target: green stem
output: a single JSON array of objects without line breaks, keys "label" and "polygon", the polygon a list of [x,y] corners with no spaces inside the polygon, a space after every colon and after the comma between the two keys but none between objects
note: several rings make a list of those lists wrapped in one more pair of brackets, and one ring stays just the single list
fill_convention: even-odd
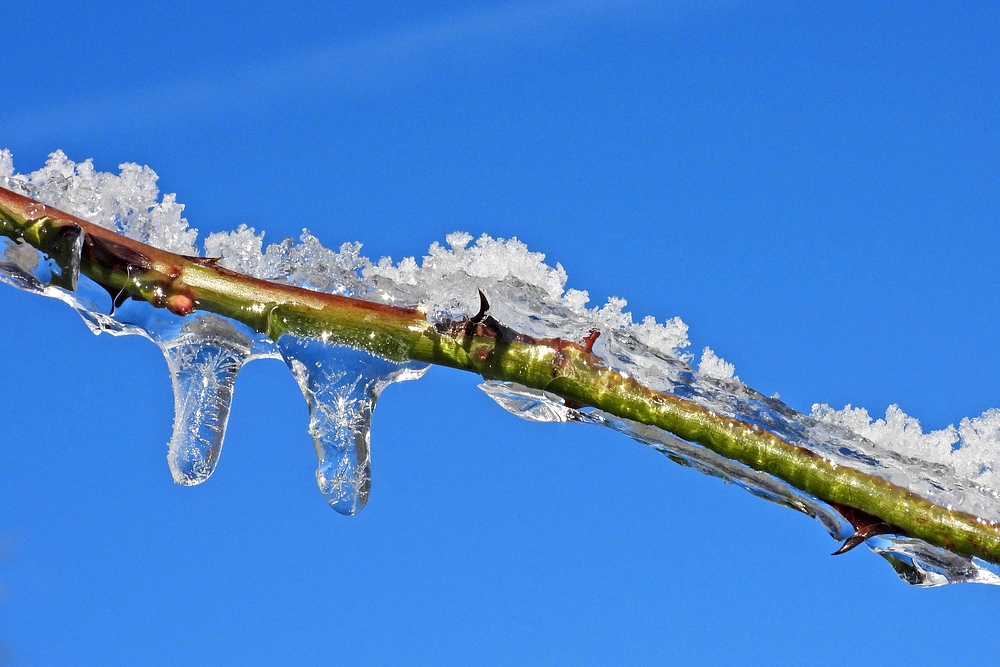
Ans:
[{"label": "green stem", "polygon": [[[251,278],[216,266],[212,260],[181,256],[145,245],[0,188],[0,235],[33,245],[69,271],[78,250],[80,272],[110,291],[185,315],[200,309],[235,319],[275,340],[285,333],[353,346],[395,361],[414,360],[474,372],[487,379],[507,381],[551,392],[574,404],[593,407],[615,416],[654,426],[775,477],[828,503],[861,511],[913,537],[965,556],[975,556],[1000,565],[1000,525],[937,505],[897,485],[855,469],[834,464],[811,451],[789,443],[755,425],[725,417],[692,402],[645,387],[632,378],[608,368],[599,357],[575,343],[517,335],[498,323],[464,321],[447,327],[432,325],[420,311],[321,293]],[[62,286],[72,289],[76,282],[63,278]]]}]

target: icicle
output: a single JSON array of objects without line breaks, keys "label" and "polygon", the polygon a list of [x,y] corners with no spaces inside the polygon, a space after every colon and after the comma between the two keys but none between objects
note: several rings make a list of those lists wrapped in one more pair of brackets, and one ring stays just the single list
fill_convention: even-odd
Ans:
[{"label": "icicle", "polygon": [[402,365],[387,361],[352,348],[284,335],[278,340],[278,347],[304,395],[310,412],[309,432],[313,439],[318,461],[316,476],[319,489],[333,508],[341,514],[352,515],[364,508],[369,496],[371,483],[370,460],[370,423],[376,401],[381,391],[393,382],[419,378],[428,369],[427,365],[413,363]]},{"label": "icicle", "polygon": [[552,393],[531,389],[515,383],[490,380],[478,385],[481,390],[507,411],[525,420],[536,422],[585,422],[590,421],[587,415],[566,405],[564,399]]},{"label": "icicle", "polygon": [[175,404],[173,434],[168,446],[168,462],[174,481],[179,484],[190,486],[203,482],[213,473],[221,451],[229,415],[236,375],[251,353],[251,341],[224,319],[213,316],[199,316],[185,321],[177,337],[158,343],[166,358],[172,382]]}]

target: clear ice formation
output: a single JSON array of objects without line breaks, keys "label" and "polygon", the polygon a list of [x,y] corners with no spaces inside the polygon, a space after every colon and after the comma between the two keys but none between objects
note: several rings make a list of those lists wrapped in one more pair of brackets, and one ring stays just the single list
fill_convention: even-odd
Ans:
[{"label": "clear ice formation", "polygon": [[[490,297],[492,317],[531,336],[581,341],[592,329],[601,332],[593,349],[608,365],[659,391],[682,397],[723,415],[759,426],[834,463],[877,475],[936,503],[995,523],[1000,521],[1000,409],[925,435],[917,420],[891,405],[884,420],[872,420],[867,411],[849,406],[842,411],[818,404],[808,416],[741,383],[733,366],[705,347],[696,370],[684,323],[675,317],[660,324],[650,317],[635,323],[623,299],[612,298],[600,308],[587,308],[588,293],[566,288],[567,273],[518,241],[455,233],[447,235],[447,247],[434,242],[425,258],[371,261],[360,254],[360,243],[344,243],[337,252],[323,247],[310,233],[265,246],[262,234],[242,224],[236,231],[211,234],[203,241],[207,256],[219,257],[222,266],[259,278],[384,303],[421,308],[431,322],[476,314],[480,288]],[[363,507],[370,493],[370,421],[377,397],[389,383],[419,377],[427,367],[415,364],[399,365],[350,348],[284,336],[276,343],[236,322],[208,313],[181,318],[147,304],[128,301],[110,315],[110,297],[92,281],[79,276],[79,238],[70,249],[68,266],[61,266],[26,245],[0,238],[0,280],[21,289],[57,298],[74,307],[94,333],[144,336],[159,345],[167,360],[175,396],[175,423],[167,454],[171,472],[178,484],[198,484],[212,475],[222,446],[236,375],[243,364],[258,358],[282,358],[290,368],[310,408],[309,428],[319,461],[316,477],[321,491],[336,511],[351,515]],[[127,163],[118,175],[96,172],[90,161],[74,163],[61,152],[52,153],[45,167],[28,175],[15,174],[10,152],[0,150],[0,185],[148,244],[184,254],[196,254],[197,233],[181,215],[183,208],[171,194],[159,199],[154,171]],[[485,381],[480,387],[504,409],[529,421],[596,424],[614,429],[667,455],[673,461],[738,484],[757,495],[813,516],[837,539],[846,539],[854,530],[833,508],[775,479],[659,430],[597,411],[570,408],[556,395],[506,383]],[[957,582],[1000,584],[1000,568],[976,559],[969,560],[909,537],[880,536],[867,539],[868,548],[886,558],[904,581],[925,587]]]},{"label": "clear ice formation", "polygon": [[251,355],[250,339],[223,318],[200,316],[183,323],[179,335],[159,344],[166,358],[171,378],[175,403],[173,433],[168,446],[168,464],[175,483],[191,486],[203,482],[213,473],[221,451],[231,405],[236,375]]},{"label": "clear ice formation", "polygon": [[507,411],[525,420],[536,422],[580,422],[587,423],[591,421],[586,413],[567,407],[561,398],[549,392],[528,389],[514,383],[490,380],[478,385],[481,390]]},{"label": "clear ice formation", "polygon": [[393,382],[420,378],[429,367],[425,364],[397,364],[348,347],[284,335],[277,344],[283,358],[290,369],[306,400],[310,415],[309,432],[313,439],[319,463],[316,473],[317,485],[331,506],[342,515],[354,515],[367,504],[371,486],[370,430],[372,413],[381,390]]},{"label": "clear ice formation", "polygon": [[[63,289],[61,268],[30,246],[1,238],[0,280],[16,287],[62,300],[75,309],[93,332],[117,335],[140,335],[154,342],[162,351],[166,359],[174,393],[175,415],[167,459],[174,481],[185,486],[204,482],[213,472],[221,450],[232,399],[235,377],[242,365],[252,358],[278,355],[268,348],[268,341],[243,325],[212,314],[199,314],[186,318],[177,317],[164,309],[154,309],[147,304],[127,301],[111,313],[111,297],[95,283],[85,277],[79,278],[75,292]],[[71,268],[78,275],[77,265]]]},{"label": "clear ice formation", "polygon": [[[561,398],[553,394],[505,382],[485,382],[479,387],[507,411],[523,419],[535,422],[569,422],[601,425],[615,430],[657,450],[676,463],[738,485],[757,496],[769,501],[801,512],[817,520],[836,540],[844,541],[854,533],[854,528],[827,504],[786,484],[782,481],[721,456],[705,448],[688,442],[660,429],[595,410],[582,411],[567,407]],[[866,542],[870,549],[887,560],[902,580],[910,584],[925,587],[934,587],[952,583],[976,583],[1000,585],[1000,568],[978,558],[968,559],[920,540],[907,537],[885,535],[869,538]]]},{"label": "clear ice formation", "polygon": [[174,395],[175,416],[166,459],[175,483],[190,486],[205,482],[214,471],[222,449],[237,374],[246,362],[262,358],[280,358],[287,364],[305,396],[310,414],[309,432],[313,439],[318,461],[316,476],[319,488],[335,511],[351,516],[367,503],[371,484],[369,435],[372,415],[378,395],[391,383],[419,378],[429,368],[424,364],[390,362],[349,347],[285,336],[275,343],[238,322],[211,313],[180,317],[140,302],[127,301],[111,313],[111,298],[103,289],[85,277],[80,279],[75,293],[58,286],[64,276],[56,264],[28,245],[0,237],[0,281],[25,290],[60,299],[73,307],[93,332],[142,336],[156,343],[166,358]]}]

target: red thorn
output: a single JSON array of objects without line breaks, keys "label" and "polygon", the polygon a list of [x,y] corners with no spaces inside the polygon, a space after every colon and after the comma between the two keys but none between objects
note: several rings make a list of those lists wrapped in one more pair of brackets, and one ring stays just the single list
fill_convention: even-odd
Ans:
[{"label": "red thorn", "polygon": [[582,345],[583,349],[588,353],[592,353],[592,349],[595,342],[600,335],[600,331],[596,329],[591,329],[588,335],[583,338]]},{"label": "red thorn", "polygon": [[835,503],[830,503],[855,529],[855,533],[846,539],[842,545],[831,555],[841,555],[855,548],[869,538],[879,535],[888,534],[906,535],[901,529],[885,522],[877,517],[852,507]]},{"label": "red thorn", "polygon": [[866,537],[857,532],[845,540],[841,547],[832,553],[832,556],[841,555],[850,551],[865,541]]}]

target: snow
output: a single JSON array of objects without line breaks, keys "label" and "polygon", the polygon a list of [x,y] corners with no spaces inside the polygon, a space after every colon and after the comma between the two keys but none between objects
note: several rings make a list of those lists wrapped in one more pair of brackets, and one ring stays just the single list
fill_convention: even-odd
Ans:
[{"label": "snow", "polygon": [[953,424],[945,428],[924,433],[919,420],[907,414],[896,404],[888,406],[884,418],[873,419],[866,409],[847,406],[839,411],[825,404],[814,404],[811,416],[821,422],[849,430],[889,450],[930,463],[943,464],[960,476],[994,489],[1000,489],[1000,420],[1000,410],[993,408],[974,418],[964,417],[957,428]]},{"label": "snow", "polygon": [[131,163],[122,164],[118,175],[96,171],[90,159],[77,163],[71,160],[61,151],[52,152],[43,168],[29,174],[14,174],[11,153],[5,150],[0,157],[0,179],[5,187],[129,237],[165,250],[186,255],[196,255],[197,230],[190,228],[182,214],[184,207],[176,202],[175,194],[168,194],[159,199],[158,176],[151,168]]},{"label": "snow", "polygon": [[735,374],[735,366],[716,355],[710,347],[705,347],[699,365],[699,371],[702,375],[718,379],[734,379],[738,381],[738,377]]}]

